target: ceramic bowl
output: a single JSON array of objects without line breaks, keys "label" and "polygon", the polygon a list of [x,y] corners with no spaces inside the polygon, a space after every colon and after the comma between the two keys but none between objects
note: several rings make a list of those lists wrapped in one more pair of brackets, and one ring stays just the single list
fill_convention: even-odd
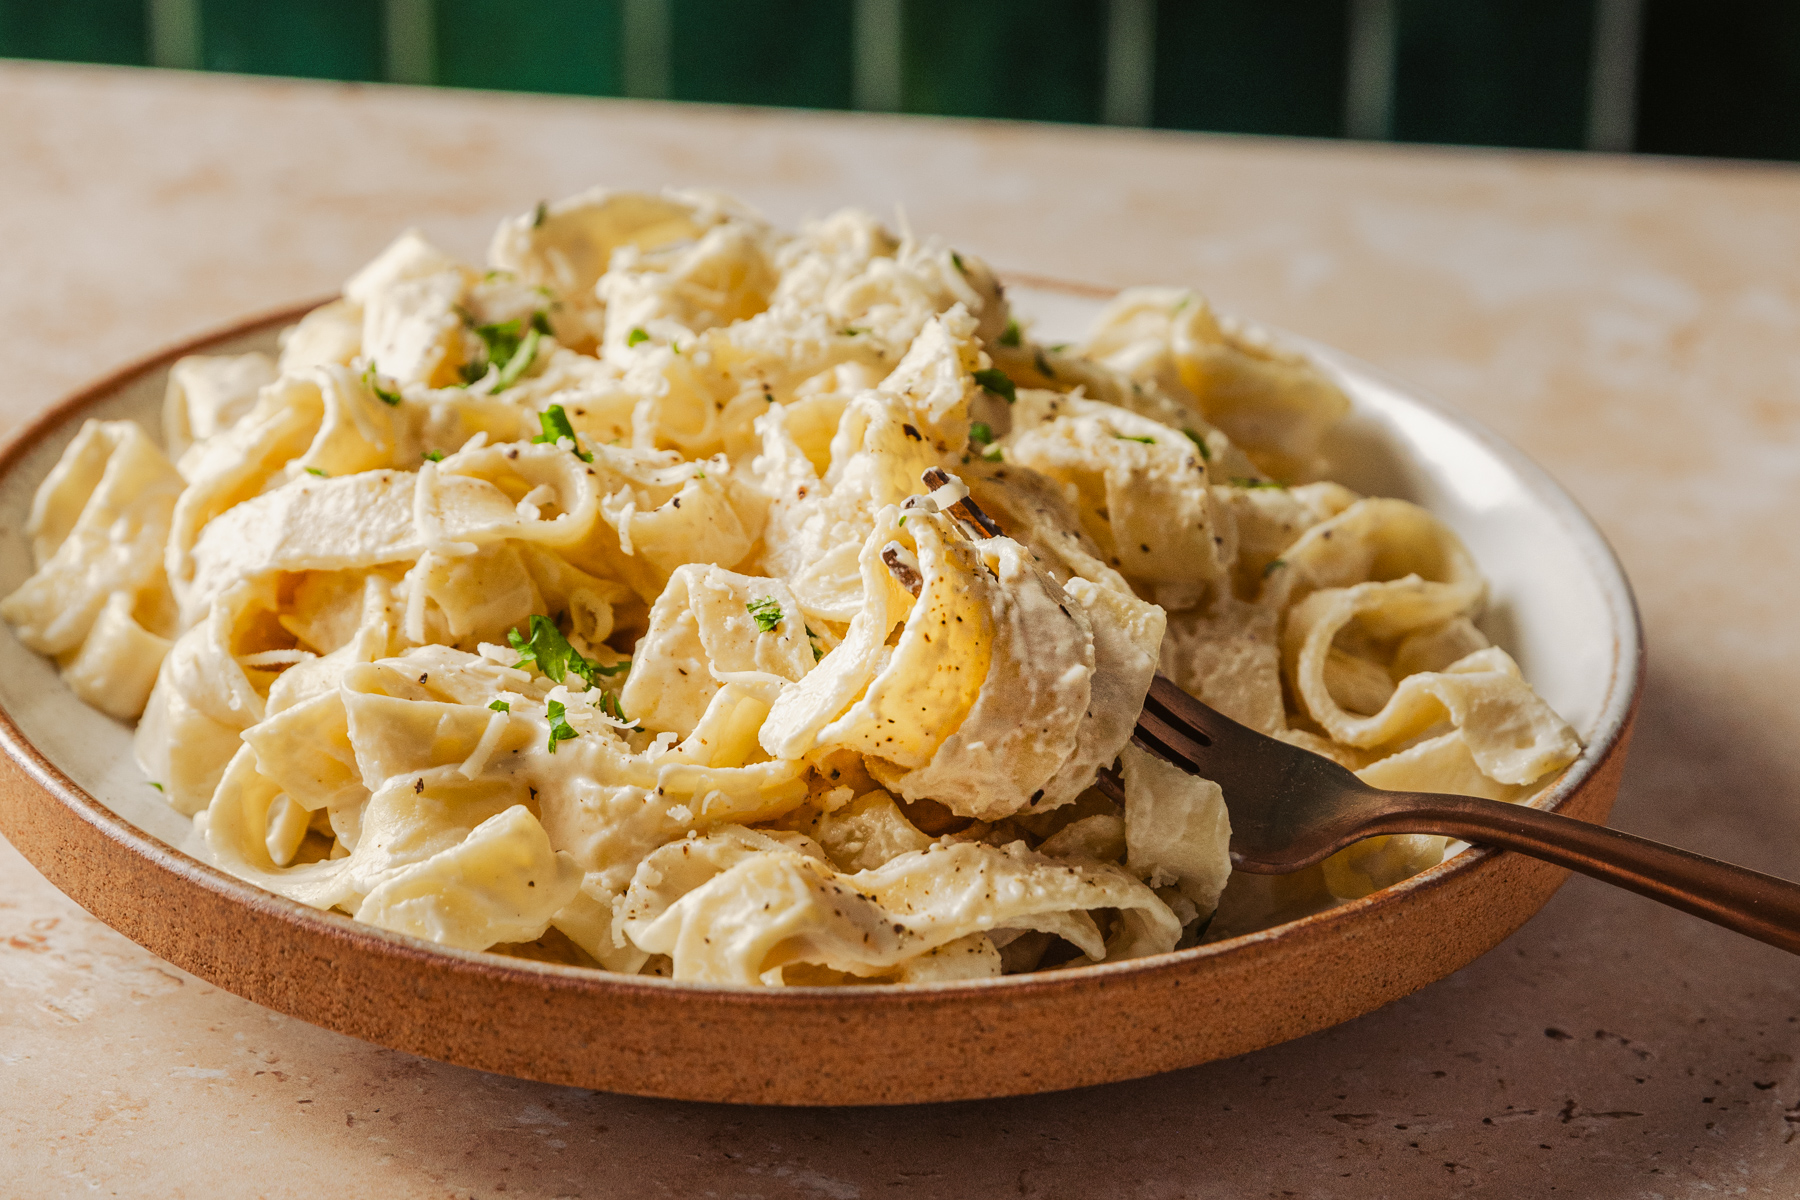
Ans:
[{"label": "ceramic bowl", "polygon": [[[1367,897],[1288,923],[1158,957],[973,983],[757,990],[686,984],[452,950],[304,907],[211,867],[188,822],[163,805],[130,758],[130,729],[86,707],[61,683],[53,664],[26,650],[5,630],[0,639],[0,831],[58,888],[102,920],[165,959],[227,990],[301,1019],[410,1053],[548,1082],[683,1099],[799,1105],[907,1103],[1030,1093],[1137,1077],[1251,1051],[1347,1020],[1438,980],[1490,949],[1538,911],[1567,873],[1513,853],[1466,848],[1437,867]],[[1284,336],[1317,358],[1353,398],[1354,410],[1331,445],[1335,478],[1364,493],[1401,496],[1426,505],[1459,531],[1493,585],[1486,629],[1584,738],[1587,751],[1536,804],[1591,821],[1604,821],[1615,796],[1641,679],[1640,629],[1628,583],[1604,539],[1570,497],[1522,454],[1471,422],[1331,350]],[[13,590],[32,569],[22,527],[33,492],[85,418],[134,418],[156,433],[167,368],[182,354],[265,350],[304,307],[259,318],[173,348],[118,371],[52,408],[0,452],[0,595]],[[1105,298],[1104,291],[1015,277],[1011,295],[1048,341],[1077,334]]]}]

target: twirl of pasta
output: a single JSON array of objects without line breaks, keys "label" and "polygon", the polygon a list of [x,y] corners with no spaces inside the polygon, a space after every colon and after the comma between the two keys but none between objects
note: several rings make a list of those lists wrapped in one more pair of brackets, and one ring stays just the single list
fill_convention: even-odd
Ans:
[{"label": "twirl of pasta", "polygon": [[[1443,838],[1374,838],[1295,878],[1231,877],[1225,796],[1127,744],[1155,671],[1249,725],[1338,758],[1376,785],[1524,799],[1577,756],[1578,739],[1479,630],[1484,581],[1454,534],[1422,508],[1331,484],[1320,446],[1349,403],[1325,374],[1176,289],[1127,290],[1077,347],[1036,343],[981,260],[847,210],[787,234],[725,196],[597,190],[504,221],[480,270],[408,231],[265,354],[183,358],[170,373],[162,446],[130,422],[88,422],[43,484],[29,518],[37,572],[0,606],[23,642],[57,661],[77,694],[137,728],[138,761],[227,871],[295,900],[445,945],[748,987],[968,980],[1161,953],[1370,892],[1442,858]],[[993,537],[948,511],[971,492],[1004,531]],[[1096,789],[1096,772],[1118,768],[1123,806]]]}]

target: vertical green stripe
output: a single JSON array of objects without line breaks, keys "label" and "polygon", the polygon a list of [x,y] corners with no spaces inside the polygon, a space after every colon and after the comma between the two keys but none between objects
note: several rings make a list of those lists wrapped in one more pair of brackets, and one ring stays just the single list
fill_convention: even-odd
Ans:
[{"label": "vertical green stripe", "polygon": [[850,0],[671,0],[671,96],[685,100],[824,108],[847,108],[852,104],[854,8]]},{"label": "vertical green stripe", "polygon": [[524,5],[501,0],[438,0],[436,20],[437,76],[439,83],[468,87],[595,95],[622,95],[622,8],[620,0],[538,0]]},{"label": "vertical green stripe", "polygon": [[988,0],[979,4],[953,0],[907,0],[903,24],[903,108],[911,112],[1075,122],[1096,122],[1101,115],[1103,62],[1105,50],[1105,6],[1098,0]]},{"label": "vertical green stripe", "polygon": [[202,63],[207,69],[248,73],[368,81],[384,78],[383,6],[373,0],[201,0]]},{"label": "vertical green stripe", "polygon": [[1163,127],[1271,134],[1335,136],[1343,132],[1348,30],[1347,0],[1162,0],[1158,11],[1153,123]]},{"label": "vertical green stripe", "polygon": [[1595,14],[1592,0],[1399,0],[1393,127],[1395,140],[1577,149],[1586,144],[1589,69],[1592,61]]},{"label": "vertical green stripe", "polygon": [[144,64],[149,60],[145,0],[0,0],[0,56],[117,64]]},{"label": "vertical green stripe", "polygon": [[1648,0],[1644,13],[1636,147],[1646,152],[1782,159],[1800,159],[1800,5],[1783,0]]}]

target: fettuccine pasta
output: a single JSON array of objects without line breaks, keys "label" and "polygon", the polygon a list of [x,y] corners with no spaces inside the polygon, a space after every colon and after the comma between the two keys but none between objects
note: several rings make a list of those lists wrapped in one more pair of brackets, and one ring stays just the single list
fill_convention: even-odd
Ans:
[{"label": "fettuccine pasta", "polygon": [[[1130,745],[1134,721],[1157,670],[1236,720],[1341,760],[1376,785],[1521,799],[1576,757],[1578,739],[1477,628],[1486,586],[1455,534],[1422,508],[1329,483],[1322,441],[1349,405],[1327,374],[1177,289],[1132,289],[1113,300],[1080,346],[1037,342],[981,260],[846,211],[786,234],[723,196],[597,190],[505,220],[478,270],[408,231],[267,353],[184,358],[170,371],[161,442],[129,421],[87,421],[38,492],[28,527],[37,569],[0,611],[89,704],[137,725],[137,760],[226,871],[288,898],[442,944],[713,983],[766,986],[962,980],[1158,954],[1301,907],[1366,894],[1442,858],[1443,838],[1375,838],[1292,880],[1233,880],[1224,795]],[[967,495],[1000,533],[953,507]]]}]

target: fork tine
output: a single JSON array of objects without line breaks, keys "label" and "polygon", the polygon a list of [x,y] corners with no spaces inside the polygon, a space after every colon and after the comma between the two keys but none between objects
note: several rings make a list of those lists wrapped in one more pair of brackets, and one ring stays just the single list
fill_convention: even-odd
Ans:
[{"label": "fork tine", "polygon": [[1221,743],[1242,745],[1261,740],[1261,735],[1234,721],[1194,698],[1159,672],[1154,678],[1146,699],[1146,710],[1155,710],[1165,723],[1177,728],[1185,728],[1204,740],[1203,744]]},{"label": "fork tine", "polygon": [[1165,720],[1147,706],[1139,718],[1133,740],[1144,749],[1188,773],[1199,775],[1206,773],[1200,763],[1206,747],[1190,736],[1188,731]]}]

